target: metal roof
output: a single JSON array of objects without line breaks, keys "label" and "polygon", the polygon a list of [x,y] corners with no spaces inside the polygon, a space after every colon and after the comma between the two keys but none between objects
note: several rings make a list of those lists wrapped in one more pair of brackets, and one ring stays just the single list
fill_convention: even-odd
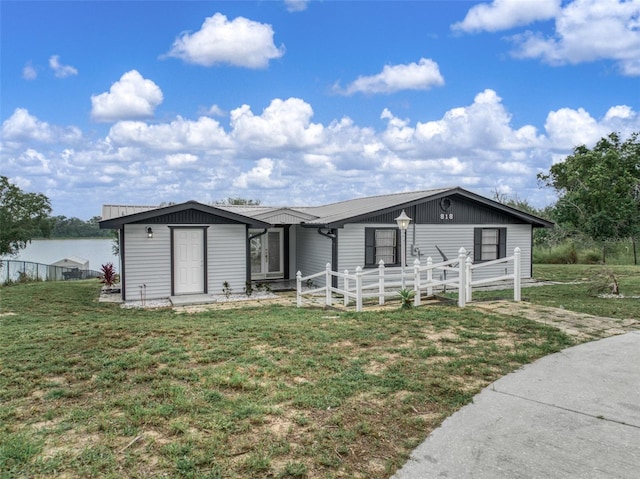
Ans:
[{"label": "metal roof", "polygon": [[261,228],[266,228],[271,226],[269,223],[227,210],[193,201],[186,201],[188,202],[178,204],[154,208],[142,207],[132,207],[131,211],[137,211],[133,213],[108,219],[104,219],[99,222],[101,228],[118,228],[126,224],[137,222],[142,222],[164,215],[189,210],[194,210],[224,218],[236,222],[246,224],[252,227]]},{"label": "metal roof", "polygon": [[537,227],[549,227],[554,225],[549,221],[489,199],[458,187],[453,187],[389,194],[352,199],[321,206],[289,207],[274,207],[258,205],[205,205],[194,201],[163,207],[154,206],[104,205],[101,227],[110,228],[106,224],[117,226],[134,221],[139,221],[165,213],[167,209],[177,209],[194,208],[221,216],[229,215],[229,219],[246,223],[261,228],[277,224],[299,224],[310,227],[340,228],[346,223],[358,221],[374,214],[380,214],[402,208],[407,208],[425,200],[456,194],[498,210],[527,222]]},{"label": "metal roof", "polygon": [[344,201],[322,206],[304,209],[304,210],[317,216],[317,219],[306,222],[306,224],[317,226],[339,227],[350,220],[354,220],[374,213],[383,212],[392,209],[409,206],[421,200],[443,193],[449,192],[456,188],[442,188],[437,189],[407,192],[359,198]]}]

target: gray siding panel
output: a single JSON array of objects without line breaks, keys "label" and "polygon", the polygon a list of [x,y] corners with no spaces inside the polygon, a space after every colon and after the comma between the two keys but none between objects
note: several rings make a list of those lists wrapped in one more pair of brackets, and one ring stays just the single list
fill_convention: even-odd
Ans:
[{"label": "gray siding panel", "polygon": [[126,268],[125,287],[126,298],[131,301],[140,300],[142,292],[146,291],[146,299],[158,299],[170,297],[171,291],[171,272],[170,229],[164,225],[153,225],[153,238],[147,238],[147,228],[150,224],[132,224],[125,226],[125,240],[126,244],[125,253]]},{"label": "gray siding panel", "polygon": [[210,294],[222,294],[223,282],[227,281],[230,285],[233,293],[242,293],[245,287],[246,277],[246,241],[247,235],[245,225],[224,224],[226,225],[212,225],[208,230],[208,285]]},{"label": "gray siding panel", "polygon": [[507,214],[489,206],[458,195],[452,195],[439,199],[431,199],[405,208],[399,208],[388,212],[370,216],[358,222],[360,223],[395,224],[395,218],[399,216],[403,209],[412,218],[412,222],[418,224],[464,224],[468,225],[489,223],[496,224],[511,224],[524,222],[511,215]]},{"label": "gray siding panel", "polygon": [[[297,270],[301,272],[303,276],[314,274],[325,270],[326,264],[331,261],[331,245],[332,241],[328,238],[319,234],[315,228],[309,228],[295,227],[296,231],[295,235],[296,241],[296,260]],[[324,279],[315,281],[318,284],[324,284]]]},{"label": "gray siding panel", "polygon": [[[424,265],[430,256],[435,264],[444,260],[436,247],[440,249],[449,260],[457,258],[460,247],[464,247],[472,259],[473,253],[474,228],[479,227],[504,227],[504,224],[468,225],[415,225],[415,244],[419,249],[419,255],[412,252],[412,246],[414,242],[414,225],[412,224],[407,231],[406,243],[407,265],[410,268],[418,257]],[[364,266],[365,227],[389,227],[389,224],[348,224],[342,229],[338,230],[339,245],[338,270],[342,273],[346,268],[351,273],[355,271],[356,266]],[[513,255],[514,247],[520,247],[521,253],[522,277],[527,278],[531,277],[531,226],[522,224],[507,225],[507,256]],[[476,278],[483,278],[504,274],[505,265],[496,265],[478,270]],[[508,267],[509,274],[513,271],[512,262]]]},{"label": "gray siding panel", "polygon": [[[126,243],[125,256],[126,266],[125,291],[127,300],[133,301],[140,300],[141,286],[146,285],[146,300],[168,298],[171,294],[171,234],[169,226],[153,224],[153,238],[147,238],[146,230],[149,224],[125,224],[125,239]],[[209,294],[222,294],[222,282],[228,281],[234,293],[242,293],[245,287],[246,275],[246,226],[239,224],[214,224],[207,229],[208,290]],[[194,225],[171,225],[175,226],[196,226]]]}]

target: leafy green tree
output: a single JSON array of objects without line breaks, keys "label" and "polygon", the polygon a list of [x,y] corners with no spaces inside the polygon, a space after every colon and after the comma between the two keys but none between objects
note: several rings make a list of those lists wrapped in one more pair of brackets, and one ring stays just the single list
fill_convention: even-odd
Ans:
[{"label": "leafy green tree", "polygon": [[216,201],[215,204],[224,205],[231,205],[235,206],[240,205],[254,206],[258,206],[261,204],[261,200],[248,199],[240,197],[229,197],[225,200]]},{"label": "leafy green tree", "polygon": [[48,236],[52,226],[49,216],[51,212],[50,200],[43,194],[26,193],[14,184],[10,183],[8,178],[0,175],[0,255],[16,255],[20,249],[24,249],[29,241],[38,235]]},{"label": "leafy green tree", "polygon": [[575,148],[572,154],[563,161],[552,166],[548,174],[538,174],[538,178],[543,184],[556,190],[559,197],[554,209],[554,216],[561,223],[603,244],[603,261],[605,241],[626,238],[637,238],[640,234],[640,144],[637,132],[623,142],[617,133],[612,133],[607,137],[601,139],[594,148],[590,149],[583,145]]},{"label": "leafy green tree", "polygon": [[98,216],[94,216],[86,222],[76,217],[68,218],[65,216],[56,216],[52,218],[52,223],[51,238],[81,238],[110,237],[112,234],[110,230],[100,230],[98,222],[102,219]]}]

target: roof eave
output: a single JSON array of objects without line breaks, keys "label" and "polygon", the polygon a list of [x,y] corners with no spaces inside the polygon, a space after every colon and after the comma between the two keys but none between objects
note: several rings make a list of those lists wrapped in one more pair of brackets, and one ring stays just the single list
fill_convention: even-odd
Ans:
[{"label": "roof eave", "polygon": [[189,209],[194,209],[206,213],[214,214],[221,217],[257,228],[270,228],[271,224],[257,219],[211,206],[205,205],[195,201],[186,201],[188,202],[168,206],[133,214],[101,221],[98,224],[101,229],[120,229],[124,224],[138,223],[159,216]]}]

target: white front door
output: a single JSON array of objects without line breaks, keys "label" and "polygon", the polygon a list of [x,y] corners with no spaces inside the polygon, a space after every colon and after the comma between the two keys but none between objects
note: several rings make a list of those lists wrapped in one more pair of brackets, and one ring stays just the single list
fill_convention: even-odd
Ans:
[{"label": "white front door", "polygon": [[204,293],[204,279],[205,275],[204,252],[204,231],[202,228],[194,229],[181,229],[174,229],[174,294],[178,295],[185,294],[195,294]]},{"label": "white front door", "polygon": [[[251,256],[251,273],[252,279],[276,279],[284,277],[284,256],[283,233],[283,228],[271,228],[265,234],[252,238],[250,246]],[[249,234],[258,234],[259,230],[251,230]]]}]

